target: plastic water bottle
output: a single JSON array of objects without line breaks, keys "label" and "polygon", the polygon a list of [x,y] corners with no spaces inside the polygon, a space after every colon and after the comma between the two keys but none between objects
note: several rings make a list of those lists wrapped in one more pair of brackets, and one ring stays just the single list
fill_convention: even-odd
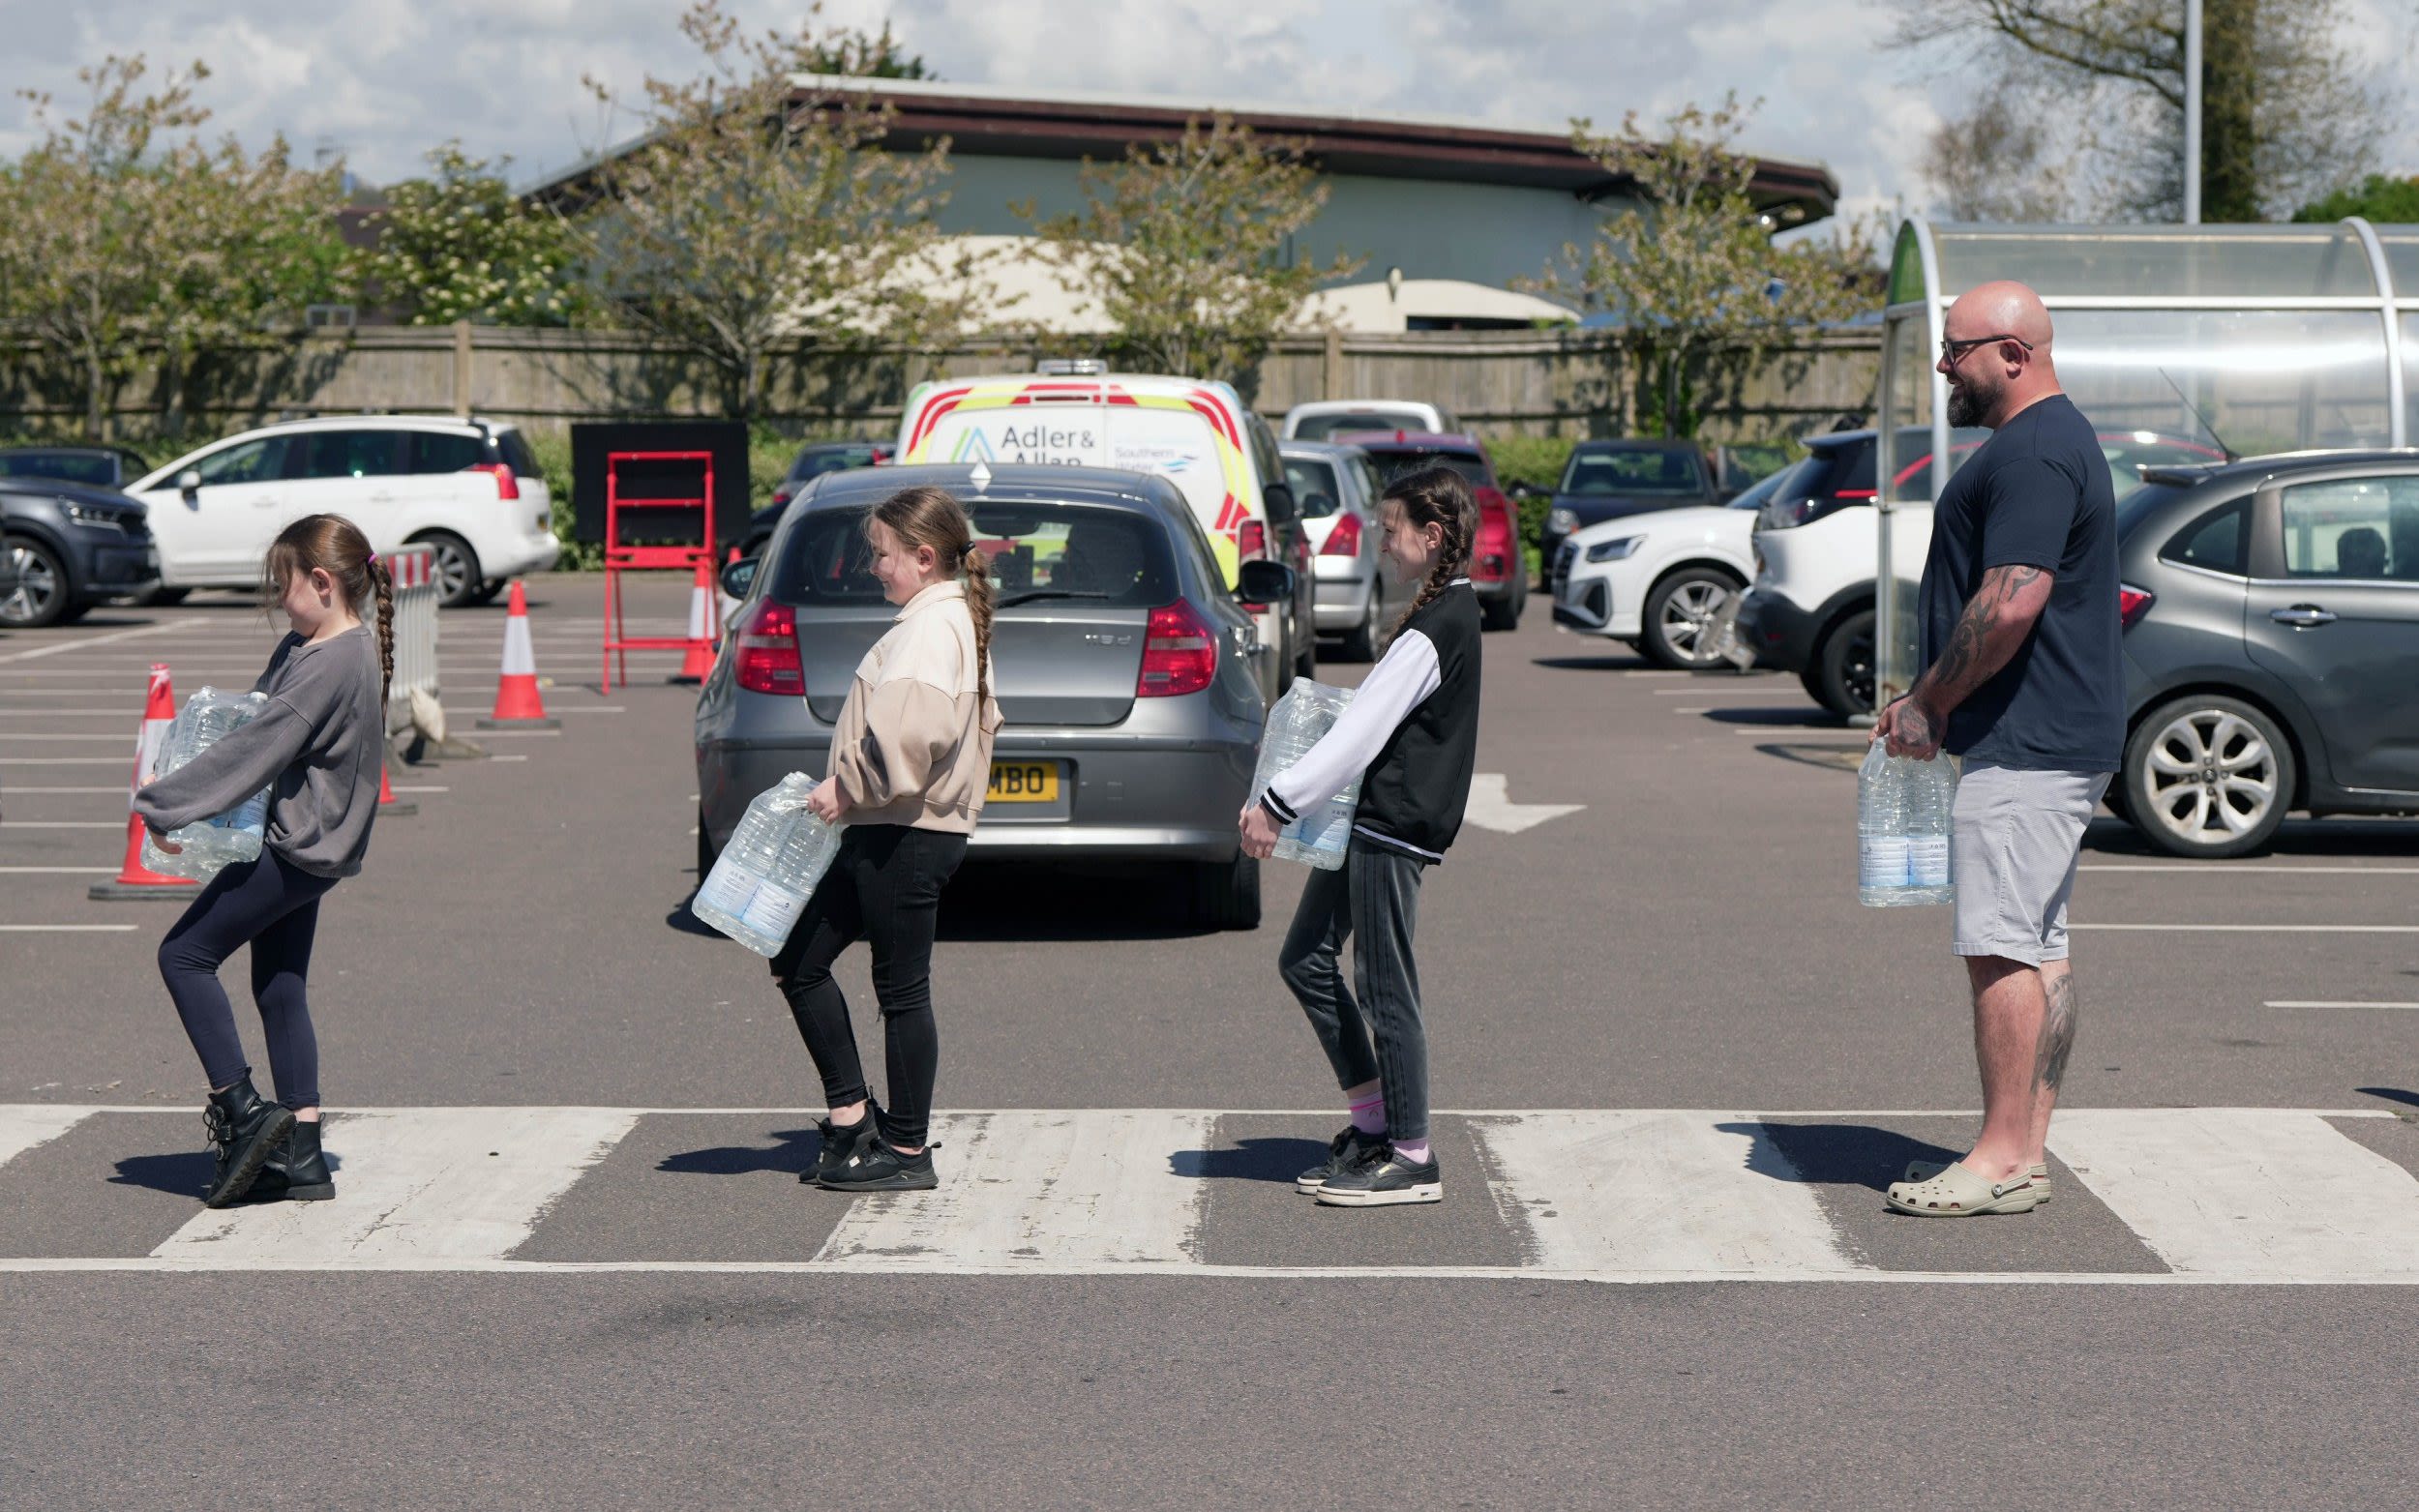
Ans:
[{"label": "plastic water bottle", "polygon": [[795,771],[753,800],[732,836],[696,894],[690,908],[697,917],[768,960],[780,952],[839,848],[841,832],[807,810],[804,802],[818,783]]},{"label": "plastic water bottle", "polygon": [[1874,741],[1859,770],[1859,899],[1867,906],[1894,906],[1949,903],[1955,897],[1949,835],[1957,775],[1946,756],[1924,761],[1888,756],[1883,742]]},{"label": "plastic water bottle", "polygon": [[[1275,778],[1298,762],[1330,729],[1352,698],[1351,691],[1298,678],[1270,710],[1264,730],[1253,779],[1253,802],[1266,793]],[[1297,819],[1281,828],[1272,855],[1328,871],[1341,868],[1346,858],[1361,781],[1358,774],[1342,791],[1300,806]]]},{"label": "plastic water bottle", "polygon": [[[180,848],[174,855],[161,849],[147,832],[143,841],[143,864],[164,875],[205,881],[225,866],[257,859],[263,844],[269,789],[265,788],[225,813],[190,823],[168,834],[167,840]],[[167,731],[155,776],[165,776],[194,759],[226,734],[256,718],[267,709],[267,697],[258,693],[231,694],[205,685],[186,702]]]}]

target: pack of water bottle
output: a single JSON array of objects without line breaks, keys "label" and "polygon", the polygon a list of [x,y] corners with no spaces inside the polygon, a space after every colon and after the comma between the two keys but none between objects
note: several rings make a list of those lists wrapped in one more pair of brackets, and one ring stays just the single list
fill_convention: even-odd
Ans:
[{"label": "pack of water bottle", "polygon": [[698,890],[690,907],[695,916],[762,956],[771,958],[781,951],[840,846],[841,832],[807,810],[806,801],[818,783],[794,771],[752,801],[730,841]]},{"label": "pack of water bottle", "polygon": [[[199,881],[208,879],[225,866],[257,859],[263,845],[269,789],[265,788],[225,813],[198,820],[167,833],[166,840],[178,847],[174,854],[162,849],[147,832],[142,846],[142,862],[154,872]],[[268,698],[260,693],[226,693],[205,685],[187,700],[167,730],[153,777],[164,777],[191,761],[222,738],[266,712]]]},{"label": "pack of water bottle", "polygon": [[[1352,699],[1352,691],[1297,678],[1271,708],[1265,726],[1252,783],[1253,802],[1266,793],[1274,779],[1301,759],[1329,730]],[[1324,870],[1341,869],[1346,858],[1359,789],[1359,774],[1340,792],[1299,804],[1297,819],[1281,828],[1272,855]]]},{"label": "pack of water bottle", "polygon": [[1867,906],[1894,906],[1949,903],[1955,898],[1950,835],[1957,776],[1952,763],[1944,755],[1924,761],[1889,756],[1883,742],[1874,741],[1859,770],[1859,900]]}]

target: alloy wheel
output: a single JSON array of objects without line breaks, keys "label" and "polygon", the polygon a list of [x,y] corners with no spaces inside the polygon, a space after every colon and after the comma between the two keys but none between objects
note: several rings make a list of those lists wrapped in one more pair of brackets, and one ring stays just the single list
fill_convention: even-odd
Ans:
[{"label": "alloy wheel", "polygon": [[2186,711],[2159,730],[2149,749],[2143,785],[2148,788],[2150,816],[2171,834],[2195,845],[2249,833],[2262,824],[2279,801],[2279,763],[2266,736],[2255,725],[2225,709]]},{"label": "alloy wheel", "polygon": [[1717,621],[1736,593],[1722,584],[1708,580],[1698,579],[1679,584],[1665,595],[1658,620],[1662,639],[1676,657],[1690,667],[1709,666],[1721,658],[1716,636]]},{"label": "alloy wheel", "polygon": [[47,611],[62,588],[56,570],[45,554],[20,543],[11,542],[6,548],[18,578],[18,586],[5,599],[0,599],[0,621],[16,626],[45,622]]},{"label": "alloy wheel", "polygon": [[433,550],[432,578],[441,604],[452,605],[460,603],[471,587],[472,562],[466,548],[459,543],[443,537],[426,543]]}]

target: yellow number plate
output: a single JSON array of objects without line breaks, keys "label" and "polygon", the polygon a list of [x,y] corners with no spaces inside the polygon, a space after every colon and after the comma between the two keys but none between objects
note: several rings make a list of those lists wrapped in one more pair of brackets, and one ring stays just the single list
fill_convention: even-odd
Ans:
[{"label": "yellow number plate", "polygon": [[985,800],[992,803],[1054,803],[1060,798],[1059,769],[1054,761],[993,761]]}]

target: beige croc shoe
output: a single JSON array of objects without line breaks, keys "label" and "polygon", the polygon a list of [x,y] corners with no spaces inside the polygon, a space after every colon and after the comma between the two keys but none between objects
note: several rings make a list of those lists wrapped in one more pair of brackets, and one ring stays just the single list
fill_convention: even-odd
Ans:
[{"label": "beige croc shoe", "polygon": [[1927,1181],[1894,1183],[1885,1199],[1891,1209],[1916,1216],[1942,1217],[2028,1212],[2040,1205],[2045,1196],[2029,1172],[1995,1183],[1960,1163],[1952,1165]]},{"label": "beige croc shoe", "polygon": [[[1903,1174],[1903,1180],[1911,1184],[1931,1180],[1947,1168],[1948,1163],[1915,1161],[1909,1163]],[[2030,1167],[2031,1181],[2040,1191],[2039,1205],[2047,1203],[2054,1194],[2048,1166],[2045,1163]]]}]

